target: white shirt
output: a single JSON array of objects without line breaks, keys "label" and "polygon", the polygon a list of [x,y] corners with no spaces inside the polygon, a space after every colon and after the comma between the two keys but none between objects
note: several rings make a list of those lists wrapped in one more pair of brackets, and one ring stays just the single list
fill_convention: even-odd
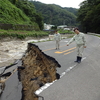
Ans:
[{"label": "white shirt", "polygon": [[54,34],[54,40],[56,41],[60,41],[61,40],[61,36],[58,32],[57,34]]},{"label": "white shirt", "polygon": [[74,35],[72,39],[66,44],[68,44],[73,43],[71,42],[75,41],[77,45],[84,45],[85,47],[86,43],[85,37],[83,33],[79,33],[79,34]]}]

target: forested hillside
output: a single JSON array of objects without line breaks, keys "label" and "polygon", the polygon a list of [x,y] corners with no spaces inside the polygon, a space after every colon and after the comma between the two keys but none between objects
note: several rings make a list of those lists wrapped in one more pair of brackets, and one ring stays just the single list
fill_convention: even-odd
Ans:
[{"label": "forested hillside", "polygon": [[64,8],[58,5],[52,4],[45,4],[37,1],[23,0],[0,0],[0,23],[7,24],[11,24],[16,25],[14,24],[27,25],[34,25],[38,30],[38,28],[42,30],[43,29],[43,25],[44,23],[56,25],[63,25],[65,24],[69,26],[77,26],[77,20],[76,22],[77,14],[77,10],[79,9],[71,8],[66,8],[66,7]]},{"label": "forested hillside", "polygon": [[66,7],[62,8],[65,9],[70,12],[73,13],[76,17],[77,15],[78,9],[70,7]]},{"label": "forested hillside", "polygon": [[19,9],[10,2],[7,0],[0,0],[0,23],[4,23],[15,24],[29,24],[31,22],[29,18]]},{"label": "forested hillside", "polygon": [[65,24],[69,26],[76,26],[77,24],[77,20],[76,22],[77,15],[76,17],[77,13],[77,10],[79,9],[71,8],[64,8],[58,5],[52,4],[46,4],[36,1],[31,1],[34,5],[37,11],[41,13],[42,13],[44,20],[45,23],[50,24],[57,25],[61,25]]},{"label": "forested hillside", "polygon": [[34,5],[27,0],[0,0],[0,23],[7,24],[14,24],[29,25],[34,25],[37,30],[38,28],[42,30],[43,28],[43,20],[42,16],[38,13],[37,13],[35,8]]},{"label": "forested hillside", "polygon": [[80,6],[80,8],[78,12],[78,21],[80,21],[81,26],[84,32],[92,32],[99,33],[100,35],[100,0],[86,0],[82,2]]},{"label": "forested hillside", "polygon": [[85,32],[91,32],[100,33],[100,0],[85,0],[80,4],[80,8],[78,9],[72,8],[62,7],[58,5],[52,4],[45,4],[37,1],[23,0],[0,0],[0,23],[7,24],[13,24],[13,25],[17,24],[26,25],[33,25],[38,29],[43,29],[43,23],[51,24],[56,25],[63,25],[65,24],[69,26],[78,26],[80,23],[80,28]]}]

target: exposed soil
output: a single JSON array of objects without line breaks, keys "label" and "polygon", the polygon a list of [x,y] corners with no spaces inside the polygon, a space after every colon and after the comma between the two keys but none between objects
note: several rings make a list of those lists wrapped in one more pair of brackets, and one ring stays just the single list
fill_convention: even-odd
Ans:
[{"label": "exposed soil", "polygon": [[26,51],[24,56],[22,58],[22,65],[20,71],[19,70],[20,75],[20,79],[22,83],[23,88],[22,91],[22,100],[38,100],[38,97],[34,94],[33,93],[41,87],[47,83],[50,83],[56,80],[57,78],[58,80],[58,75],[60,75],[56,72],[57,70],[56,71],[57,66],[59,68],[61,67],[59,63],[53,58],[45,54],[39,49],[37,45],[30,43],[28,45],[27,51]]}]

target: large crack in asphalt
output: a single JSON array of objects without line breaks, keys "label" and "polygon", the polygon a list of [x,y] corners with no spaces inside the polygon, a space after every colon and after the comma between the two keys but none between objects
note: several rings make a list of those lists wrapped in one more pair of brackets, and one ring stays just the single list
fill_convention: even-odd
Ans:
[{"label": "large crack in asphalt", "polygon": [[59,73],[58,75],[56,68],[58,67],[59,69],[61,66],[56,60],[56,59],[52,57],[47,55],[43,52],[39,48],[37,45],[30,43],[28,43],[28,46],[26,51],[20,60],[19,60],[13,64],[12,65],[0,68],[0,100],[37,100],[42,96],[38,96],[35,92],[36,91],[47,83],[52,83],[54,81],[59,79],[60,77]]}]

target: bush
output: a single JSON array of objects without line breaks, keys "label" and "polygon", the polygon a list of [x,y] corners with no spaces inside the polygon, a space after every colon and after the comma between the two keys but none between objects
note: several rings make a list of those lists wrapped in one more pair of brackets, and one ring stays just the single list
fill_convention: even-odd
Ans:
[{"label": "bush", "polygon": [[20,39],[25,39],[27,37],[39,37],[48,36],[48,33],[43,31],[20,31],[8,30],[9,31],[5,30],[0,30],[0,37],[3,38],[7,37],[14,38],[12,37]]}]

